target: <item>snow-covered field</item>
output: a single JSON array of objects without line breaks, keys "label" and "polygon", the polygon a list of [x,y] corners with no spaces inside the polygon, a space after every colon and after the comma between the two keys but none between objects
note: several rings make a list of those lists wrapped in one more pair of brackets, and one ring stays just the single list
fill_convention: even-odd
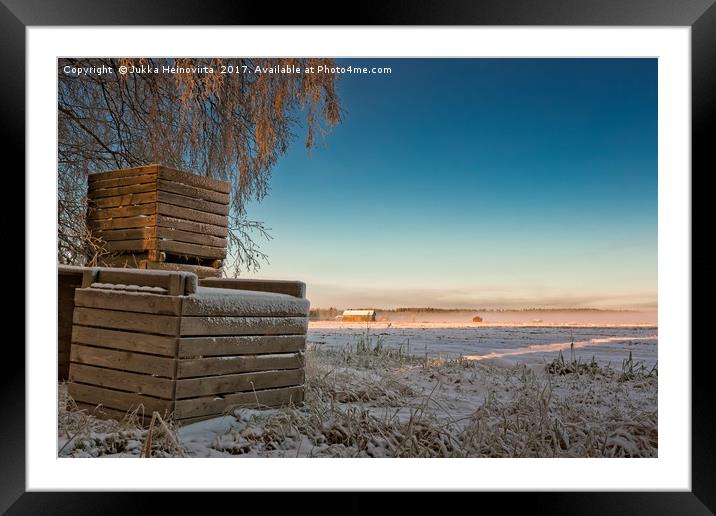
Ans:
[{"label": "snow-covered field", "polygon": [[[95,419],[90,412],[76,410],[60,385],[58,440],[58,455],[73,457],[133,457],[148,456],[233,457],[650,457],[658,455],[657,378],[657,340],[655,327],[443,327],[409,324],[388,327],[377,323],[349,325],[320,323],[310,326],[306,362],[306,402],[301,406],[266,409],[241,406],[221,417],[175,429],[171,421],[157,421],[150,431],[139,426],[131,415],[119,422]],[[630,351],[636,364],[623,364]],[[560,349],[564,349],[563,360],[555,360]],[[574,339],[574,362],[569,348]]]},{"label": "snow-covered field", "polygon": [[633,361],[642,363],[645,367],[652,368],[657,362],[657,350],[658,334],[657,327],[649,325],[625,325],[595,326],[586,324],[574,325],[492,325],[461,323],[349,323],[316,321],[309,324],[308,344],[322,348],[335,349],[354,347],[369,339],[374,346],[379,343],[385,348],[394,349],[417,356],[426,356],[433,358],[453,358],[462,357],[478,360],[488,359],[510,363],[531,365],[545,363],[557,357],[560,351],[569,359],[573,342],[575,357],[584,361],[590,361],[593,357],[599,364],[620,367],[631,351]]}]

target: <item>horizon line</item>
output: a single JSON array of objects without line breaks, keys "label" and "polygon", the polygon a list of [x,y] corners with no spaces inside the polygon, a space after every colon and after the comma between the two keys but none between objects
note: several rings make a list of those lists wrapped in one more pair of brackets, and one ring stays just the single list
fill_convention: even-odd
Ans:
[{"label": "horizon line", "polygon": [[578,307],[533,307],[511,308],[499,308],[495,307],[489,308],[462,308],[458,307],[452,308],[422,307],[407,307],[385,308],[369,306],[347,308],[341,307],[312,307],[311,310],[372,310],[389,312],[406,311],[419,311],[452,312],[460,311],[467,312],[514,312],[537,311],[561,311],[604,312],[631,312],[658,311],[658,307],[628,308],[629,309],[611,308],[596,308],[586,307],[582,308]]}]

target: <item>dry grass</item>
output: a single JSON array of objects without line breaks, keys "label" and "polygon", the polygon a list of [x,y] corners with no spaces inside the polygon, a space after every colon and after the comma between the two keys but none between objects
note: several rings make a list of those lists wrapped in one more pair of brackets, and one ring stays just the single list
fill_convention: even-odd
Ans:
[{"label": "dry grass", "polygon": [[58,456],[81,457],[97,457],[107,455],[146,457],[178,457],[186,455],[176,436],[176,431],[171,420],[165,420],[155,411],[148,427],[141,424],[143,414],[140,409],[127,413],[121,421],[97,418],[95,412],[84,409],[79,409],[71,397],[67,395],[66,388],[62,385],[59,391]]},{"label": "dry grass", "polygon": [[[561,357],[540,372],[527,368],[503,368],[479,362],[462,360],[427,360],[366,343],[339,351],[306,351],[306,401],[303,405],[264,410],[240,408],[232,411],[236,420],[228,430],[213,436],[206,444],[206,455],[285,457],[649,457],[657,456],[657,380],[655,372],[637,368],[629,358],[619,372],[593,363],[567,362]],[[157,420],[153,433],[141,428],[130,414],[122,422],[102,421],[85,412],[73,410],[70,399],[68,410],[61,411],[60,438],[73,440],[61,451],[60,455],[93,456],[119,453],[140,456],[146,448],[151,456],[192,456],[200,453],[184,449],[170,421]]]}]

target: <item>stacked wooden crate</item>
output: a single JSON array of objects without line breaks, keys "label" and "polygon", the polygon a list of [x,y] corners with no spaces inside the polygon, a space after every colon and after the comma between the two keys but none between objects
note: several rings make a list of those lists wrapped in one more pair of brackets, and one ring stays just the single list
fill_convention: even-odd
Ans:
[{"label": "stacked wooden crate", "polygon": [[[249,290],[252,284],[244,281],[228,288],[214,288],[198,285],[195,274],[183,272],[149,271],[107,268],[85,270],[82,287],[76,290],[68,391],[78,405],[110,417],[119,417],[135,409],[149,417],[156,411],[181,423],[218,416],[236,407],[278,406],[303,401],[304,357],[309,302],[302,296]],[[301,282],[294,282],[293,291],[300,294],[306,290]],[[268,282],[257,282],[260,289]]]},{"label": "stacked wooden crate", "polygon": [[88,225],[93,235],[101,241],[106,251],[113,253],[106,263],[118,267],[191,271],[200,276],[221,276],[220,267],[226,255],[230,191],[228,183],[155,164],[141,167],[91,174],[88,178]]}]

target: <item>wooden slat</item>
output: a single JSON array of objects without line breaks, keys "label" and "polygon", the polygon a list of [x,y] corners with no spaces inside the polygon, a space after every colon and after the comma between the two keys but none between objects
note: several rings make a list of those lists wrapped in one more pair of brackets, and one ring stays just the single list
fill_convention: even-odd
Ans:
[{"label": "wooden slat", "polygon": [[222,238],[228,237],[228,230],[226,225],[221,226],[217,225],[209,224],[159,215],[158,214],[156,222],[157,226],[210,235]]},{"label": "wooden slat", "polygon": [[180,278],[185,288],[185,293],[192,293],[196,291],[195,276],[189,273],[180,271],[168,273],[156,271],[135,271],[124,269],[100,269],[96,281],[102,283],[148,286],[151,287],[159,287],[171,290],[172,283],[176,278]]},{"label": "wooden slat", "polygon": [[144,406],[144,411],[151,415],[151,411],[157,411],[163,414],[172,412],[174,403],[170,401],[138,394],[124,392],[111,389],[75,383],[68,383],[68,393],[75,401],[91,405],[96,405],[100,404],[107,408],[124,412],[135,409],[140,405]]},{"label": "wooden slat", "polygon": [[299,353],[284,353],[286,354],[254,355],[185,359],[179,360],[177,368],[177,378],[186,378],[226,374],[273,370],[296,369],[302,368],[304,364],[303,355]]},{"label": "wooden slat", "polygon": [[198,283],[202,286],[231,289],[245,290],[285,294],[300,298],[305,298],[306,284],[299,281],[275,280],[249,279],[231,278],[208,278]]},{"label": "wooden slat", "polygon": [[75,295],[75,306],[103,309],[166,315],[181,315],[181,309],[182,301],[180,297],[145,293],[125,292],[91,288],[93,289],[77,289]]},{"label": "wooden slat", "polygon": [[121,371],[74,363],[70,365],[69,376],[70,381],[115,389],[139,394],[143,394],[171,400],[174,394],[174,380],[156,377],[150,375],[133,373],[126,371]]},{"label": "wooden slat", "polygon": [[305,335],[278,335],[276,336],[234,336],[212,337],[183,337],[178,340],[178,356],[182,358],[188,357],[259,354],[304,351],[306,339]]},{"label": "wooden slat", "polygon": [[141,239],[147,239],[156,238],[156,227],[146,228],[123,229],[111,230],[95,231],[94,235],[106,241],[130,240]]},{"label": "wooden slat", "polygon": [[141,184],[136,184],[125,186],[121,186],[110,188],[89,189],[88,194],[88,200],[93,201],[108,197],[123,196],[125,195],[152,192],[156,190],[156,183],[143,183]]},{"label": "wooden slat", "polygon": [[145,204],[133,206],[124,206],[116,208],[105,208],[101,209],[89,207],[88,219],[92,221],[109,219],[134,217],[144,215],[155,215],[157,208],[156,204],[151,203],[149,204]]},{"label": "wooden slat", "polygon": [[148,239],[144,240],[124,240],[105,242],[103,247],[109,252],[129,251],[140,252],[151,250],[156,250],[157,246],[155,239]]},{"label": "wooden slat", "polygon": [[192,243],[205,246],[210,246],[224,248],[227,246],[227,240],[224,238],[220,238],[210,235],[180,230],[162,227],[158,227],[156,230],[156,237],[161,238],[188,243]]},{"label": "wooden slat", "polygon": [[160,165],[158,173],[160,179],[170,180],[201,188],[208,189],[227,194],[230,192],[230,187],[227,182],[193,174],[188,172],[180,171],[169,167],[161,166]]},{"label": "wooden slat", "polygon": [[118,349],[122,350],[174,357],[177,349],[178,338],[140,333],[89,327],[76,325],[72,328],[72,342],[81,344]]},{"label": "wooden slat", "polygon": [[209,213],[197,210],[186,208],[164,203],[157,203],[157,213],[161,215],[203,223],[227,227],[228,225],[228,217]]},{"label": "wooden slat", "polygon": [[293,369],[295,370],[266,371],[189,379],[178,380],[176,384],[176,399],[206,396],[214,394],[222,394],[298,385],[302,385],[304,381],[304,369]]},{"label": "wooden slat", "polygon": [[79,268],[70,268],[66,266],[58,266],[58,342],[57,346],[58,360],[58,378],[61,382],[67,379],[69,370],[69,355],[71,343],[71,336],[73,327],[72,322],[74,307],[74,298],[75,290],[81,286],[82,280],[83,269]]},{"label": "wooden slat", "polygon": [[145,174],[156,174],[159,167],[157,164],[143,166],[98,173],[93,173],[88,176],[88,182],[91,183],[95,181],[122,178],[144,175]]},{"label": "wooden slat", "polygon": [[96,231],[125,229],[155,227],[157,221],[155,215],[151,215],[147,216],[125,217],[120,218],[96,220],[91,220],[87,223],[91,229]]},{"label": "wooden slat", "polygon": [[180,323],[180,335],[185,336],[249,335],[305,334],[307,330],[307,319],[303,317],[231,317],[227,316],[221,317],[191,317],[183,316]]},{"label": "wooden slat", "polygon": [[157,201],[182,207],[189,208],[204,212],[207,212],[219,215],[227,215],[230,207],[226,204],[213,203],[209,201],[176,194],[164,191],[159,191],[157,195]]},{"label": "wooden slat", "polygon": [[177,330],[180,318],[174,316],[139,313],[76,307],[74,312],[73,323],[79,325],[134,331],[139,331],[156,334],[169,335],[173,336],[177,334]]},{"label": "wooden slat", "polygon": [[73,343],[70,358],[71,362],[147,374],[151,374],[167,378],[174,378],[175,360],[171,358],[149,355],[127,351],[91,347]]},{"label": "wooden slat", "polygon": [[210,397],[181,400],[176,400],[175,413],[175,419],[182,419],[202,416],[219,415],[232,408],[245,407],[252,407],[279,406],[291,403],[296,404],[303,401],[304,390],[302,386],[295,386],[282,388],[263,390],[252,392],[238,393],[221,397],[210,396]]},{"label": "wooden slat", "polygon": [[192,256],[202,258],[207,258],[222,259],[226,257],[226,248],[214,247],[170,240],[156,240],[156,249],[164,251],[168,254],[174,254]]},{"label": "wooden slat", "polygon": [[308,300],[291,297],[283,294],[243,291],[236,291],[207,287],[199,287],[199,296],[190,296],[183,299],[182,312],[184,316],[195,316],[218,317],[222,316],[237,317],[269,318],[276,317],[307,317],[310,304]]},{"label": "wooden slat", "polygon": [[157,191],[145,192],[147,193],[131,194],[101,198],[87,201],[91,209],[95,209],[114,208],[118,207],[143,204],[154,203],[157,201]]},{"label": "wooden slat", "polygon": [[212,190],[198,187],[174,181],[159,179],[157,185],[158,190],[186,196],[225,205],[230,203],[230,195]]},{"label": "wooden slat", "polygon": [[88,195],[92,195],[93,191],[104,189],[124,187],[150,183],[156,185],[157,181],[157,176],[154,172],[149,174],[137,175],[128,177],[111,179],[99,179],[88,182]]}]

